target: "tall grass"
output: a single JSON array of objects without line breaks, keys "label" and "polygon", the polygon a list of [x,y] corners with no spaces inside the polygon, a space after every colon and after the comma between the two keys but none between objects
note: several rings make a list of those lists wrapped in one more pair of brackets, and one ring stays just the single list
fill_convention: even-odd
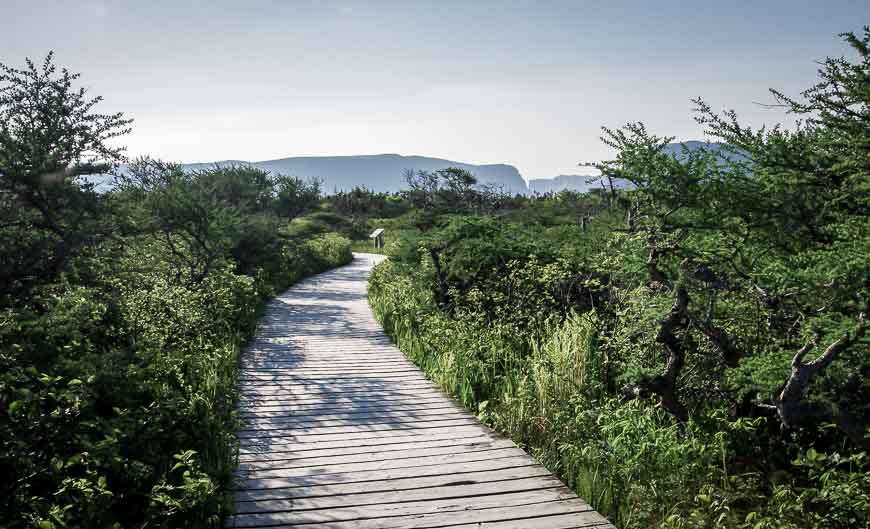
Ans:
[{"label": "tall grass", "polygon": [[546,333],[551,337],[545,341],[531,340],[531,369],[538,405],[538,413],[548,415],[558,410],[561,403],[568,400],[579,391],[599,385],[603,382],[602,376],[603,362],[595,345],[596,335],[594,314],[571,314],[563,323],[556,325]]},{"label": "tall grass", "polygon": [[651,527],[665,520],[669,507],[678,504],[715,462],[717,456],[708,449],[707,440],[691,428],[679,429],[659,411],[640,404],[623,405],[605,392],[608,362],[599,343],[596,318],[591,314],[572,314],[561,321],[552,321],[542,329],[518,329],[493,323],[484,325],[471,319],[451,318],[434,308],[429,291],[388,261],[375,268],[369,287],[369,302],[377,318],[405,354],[466,407],[477,412],[482,421],[520,444],[582,497],[620,527],[631,528]]}]

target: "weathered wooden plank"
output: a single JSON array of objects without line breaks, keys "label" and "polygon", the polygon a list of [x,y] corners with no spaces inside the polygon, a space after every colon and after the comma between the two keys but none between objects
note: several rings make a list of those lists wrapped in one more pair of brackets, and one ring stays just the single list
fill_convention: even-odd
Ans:
[{"label": "weathered wooden plank", "polygon": [[[303,430],[306,436],[369,433],[385,431],[401,431],[418,429],[439,428],[449,426],[476,425],[477,421],[473,416],[452,417],[422,421],[389,421],[369,424],[309,427]],[[255,438],[263,439],[267,438],[292,436],[292,432],[301,430],[297,427],[292,425],[290,426],[281,426],[265,429],[243,429],[238,431],[238,439]]]},{"label": "weathered wooden plank", "polygon": [[394,388],[386,386],[373,386],[365,388],[354,388],[341,391],[337,388],[333,390],[329,388],[323,388],[319,390],[305,390],[276,387],[258,388],[240,388],[245,392],[240,395],[240,402],[245,403],[253,401],[269,401],[273,402],[286,401],[299,402],[305,400],[321,401],[332,398],[361,399],[376,401],[380,397],[414,397],[419,395],[428,396],[436,396],[440,394],[437,388],[425,383],[417,384],[403,384]]},{"label": "weathered wooden plank", "polygon": [[311,433],[303,431],[294,433],[293,431],[278,432],[270,435],[250,436],[239,436],[240,447],[261,446],[275,447],[283,445],[291,445],[321,443],[325,443],[333,441],[364,443],[370,441],[393,438],[402,438],[411,436],[423,439],[436,434],[447,433],[457,433],[466,434],[471,431],[477,433],[487,431],[473,421],[459,420],[457,425],[449,425],[436,423],[413,427],[358,430],[350,432],[321,432]]},{"label": "weathered wooden plank", "polygon": [[601,518],[583,502],[576,498],[544,502],[538,502],[515,505],[480,508],[468,507],[457,505],[455,509],[429,513],[419,513],[386,517],[364,518],[331,521],[329,515],[323,514],[318,521],[275,525],[269,526],[278,529],[292,528],[296,529],[353,529],[416,529],[446,527],[467,523],[481,524],[489,522],[517,519],[539,518],[543,516],[561,514],[561,515],[574,514],[578,520],[576,527],[590,527],[591,520]]},{"label": "weathered wooden plank", "polygon": [[304,429],[311,427],[360,425],[384,422],[438,420],[450,417],[475,417],[465,411],[454,407],[426,410],[402,411],[385,409],[379,412],[366,414],[358,413],[325,413],[321,415],[314,415],[283,417],[249,417],[242,419],[242,430],[262,430],[291,427]]},{"label": "weathered wooden plank", "polygon": [[273,348],[264,348],[261,352],[256,349],[247,352],[243,362],[252,362],[256,361],[269,363],[299,365],[306,362],[327,364],[332,360],[338,365],[378,364],[392,361],[401,362],[407,362],[406,358],[385,350],[387,348],[372,349],[365,351],[358,351],[350,355],[339,351],[338,345],[334,351],[325,349],[317,351],[308,349],[290,353],[286,351],[286,346],[277,346]]},{"label": "weathered wooden plank", "polygon": [[344,403],[351,406],[358,404],[368,404],[388,401],[410,403],[416,401],[415,397],[420,398],[440,397],[438,391],[422,389],[417,392],[407,390],[384,393],[380,395],[373,393],[356,393],[313,395],[252,394],[240,399],[237,407],[277,406],[303,404],[317,404]]},{"label": "weathered wooden plank", "polygon": [[493,442],[497,441],[482,431],[475,435],[464,437],[454,437],[429,439],[420,441],[409,441],[370,446],[364,446],[355,445],[342,447],[310,448],[306,449],[306,445],[300,445],[298,450],[285,450],[275,449],[265,450],[261,452],[249,451],[239,454],[239,459],[241,463],[264,461],[275,459],[289,459],[327,457],[348,455],[387,454],[394,451],[411,450],[441,447],[454,447],[461,448],[467,445],[485,442]]},{"label": "weathered wooden plank", "polygon": [[243,384],[271,383],[311,385],[324,382],[343,383],[360,383],[385,380],[428,380],[428,378],[416,371],[372,371],[364,371],[340,373],[307,373],[303,371],[293,372],[274,372],[267,374],[261,372],[257,376],[245,375],[240,376],[239,382]]},{"label": "weathered wooden plank", "polygon": [[423,391],[415,392],[397,391],[395,392],[378,394],[366,393],[354,393],[348,392],[333,395],[308,397],[288,395],[252,396],[239,401],[239,407],[274,406],[302,404],[322,403],[341,402],[356,404],[388,402],[399,401],[407,403],[414,402],[418,400],[444,397],[439,391]]},{"label": "weathered wooden plank", "polygon": [[416,399],[405,401],[377,401],[369,403],[363,402],[342,401],[308,404],[286,405],[277,404],[246,407],[240,407],[238,411],[240,417],[301,417],[309,415],[320,416],[331,413],[342,414],[376,413],[383,410],[406,411],[446,408],[463,409],[451,402],[447,402],[439,396],[427,398]]},{"label": "weathered wooden plank", "polygon": [[286,466],[278,461],[272,468],[252,469],[240,469],[235,472],[237,476],[244,479],[288,478],[318,476],[323,474],[344,473],[432,466],[444,464],[476,462],[527,456],[522,450],[514,446],[508,446],[476,451],[455,451],[445,454],[421,455],[413,457],[382,459],[377,459],[370,461],[339,463],[328,462],[300,467],[294,466]]},{"label": "weathered wooden plank", "polygon": [[[419,369],[414,365],[402,359],[392,359],[379,362],[372,362],[366,363],[362,362],[339,364],[327,360],[319,361],[312,359],[304,359],[299,362],[288,365],[283,365],[277,362],[273,362],[278,369],[277,373],[312,375],[326,374],[331,375],[340,375],[360,373],[378,373],[409,372],[420,373]],[[263,375],[270,376],[276,374],[276,370],[267,370],[269,362],[263,362],[255,369],[242,368],[240,372],[241,376],[258,376]]]},{"label": "weathered wooden plank", "polygon": [[561,514],[546,516],[536,516],[529,518],[482,522],[457,525],[451,525],[449,529],[617,529],[594,511],[586,511],[581,513]]},{"label": "weathered wooden plank", "polygon": [[361,436],[359,432],[347,433],[326,433],[310,434],[304,431],[277,436],[265,436],[261,438],[253,437],[239,438],[239,442],[242,449],[253,446],[267,446],[276,447],[282,445],[318,445],[323,446],[338,443],[350,443],[355,446],[363,446],[369,443],[380,444],[411,439],[416,440],[457,437],[466,437],[471,433],[476,434],[489,434],[488,430],[479,424],[472,424],[466,423],[459,426],[449,426],[439,425],[410,428],[398,430],[380,430],[366,431]]},{"label": "weathered wooden plank", "polygon": [[330,509],[344,507],[442,499],[477,497],[512,492],[520,492],[564,487],[561,482],[550,475],[537,476],[498,481],[464,482],[426,487],[350,494],[316,495],[302,498],[236,502],[236,514],[242,514],[297,510]]},{"label": "weathered wooden plank", "polygon": [[266,424],[286,424],[293,423],[304,429],[309,423],[324,425],[331,423],[340,424],[357,423],[368,420],[382,418],[421,418],[456,413],[468,414],[468,412],[452,405],[446,405],[442,402],[436,402],[430,407],[421,407],[404,409],[393,407],[370,408],[365,411],[346,411],[342,408],[330,410],[321,408],[312,413],[250,415],[241,416],[243,425],[250,427]]},{"label": "weathered wooden plank", "polygon": [[405,359],[369,360],[355,360],[342,361],[335,358],[315,359],[309,358],[298,361],[290,361],[279,357],[271,360],[253,361],[242,361],[240,364],[242,372],[263,372],[268,373],[276,370],[281,371],[287,371],[299,369],[322,370],[332,370],[336,371],[360,369],[397,368],[405,369],[407,365],[416,369],[416,367]]},{"label": "weathered wooden plank", "polygon": [[299,283],[267,305],[254,340],[240,360],[238,412],[243,424],[238,433],[240,464],[234,479],[237,513],[229,522],[239,527],[288,527],[318,529],[358,529],[422,527],[491,527],[503,529],[556,529],[572,527],[609,528],[608,523],[516,445],[480,424],[472,414],[448,397],[391,343],[371,314],[365,294],[367,272],[376,258],[365,257],[348,266]]},{"label": "weathered wooden plank", "polygon": [[[552,477],[548,470],[539,465],[525,465],[513,467],[461,472],[446,475],[442,474],[432,475],[416,475],[411,477],[368,481],[280,488],[240,490],[236,491],[236,499],[238,504],[263,501],[337,496],[345,500],[358,494],[380,492],[423,491],[435,488],[484,483],[492,483],[495,487],[513,480],[532,479],[542,477]],[[254,507],[246,506],[247,511]]]},{"label": "weathered wooden plank", "polygon": [[331,385],[327,383],[319,384],[311,384],[307,386],[288,384],[274,384],[267,386],[253,386],[242,384],[238,387],[243,395],[252,394],[260,394],[269,395],[276,394],[299,395],[316,395],[340,392],[345,395],[352,394],[379,392],[397,393],[398,394],[419,389],[427,389],[437,392],[437,386],[428,380],[420,379],[421,380],[389,382],[383,381],[377,381],[360,384],[349,384],[355,387],[347,387],[340,384]]},{"label": "weathered wooden plank", "polygon": [[385,423],[417,421],[440,420],[448,418],[474,418],[475,416],[464,410],[453,407],[443,407],[439,409],[408,411],[393,410],[386,408],[374,413],[326,413],[319,415],[296,416],[290,417],[267,417],[247,418],[242,421],[242,430],[272,429],[293,427],[292,428],[306,429],[316,427],[362,425]]},{"label": "weathered wooden plank", "polygon": [[[480,496],[353,506],[328,509],[298,510],[239,514],[234,517],[235,527],[252,527],[285,524],[301,524],[350,521],[359,523],[367,519],[385,519],[415,515],[448,514],[458,512],[465,512],[507,506],[527,506],[545,502],[562,501],[572,501],[571,507],[579,509],[591,509],[573,494],[562,487]],[[372,527],[370,522],[363,526]]]},{"label": "weathered wooden plank", "polygon": [[240,379],[247,379],[258,380],[265,379],[270,380],[274,377],[289,377],[303,379],[311,377],[350,376],[374,376],[403,373],[409,373],[420,374],[419,369],[414,366],[396,365],[396,362],[367,366],[354,365],[343,368],[324,365],[323,367],[313,366],[306,361],[297,366],[268,370],[262,367],[255,369],[240,369]]},{"label": "weathered wooden plank", "polygon": [[342,483],[360,482],[413,477],[418,476],[450,475],[460,472],[494,470],[533,465],[533,460],[527,455],[508,458],[494,458],[477,461],[404,467],[393,469],[369,471],[327,473],[304,477],[282,478],[237,479],[233,488],[242,490],[255,489],[268,489]]},{"label": "weathered wooden plank", "polygon": [[434,443],[442,445],[461,445],[474,440],[487,439],[491,438],[485,430],[478,428],[468,428],[465,432],[446,434],[440,433],[436,430],[430,430],[428,435],[423,436],[419,435],[320,442],[276,444],[272,443],[258,444],[251,444],[239,447],[239,460],[261,460],[266,456],[273,455],[279,457],[296,457],[288,454],[308,454],[304,457],[312,457],[319,454],[360,453],[398,449],[407,446],[430,446]]},{"label": "weathered wooden plank", "polygon": [[345,463],[356,463],[391,460],[395,461],[435,455],[440,455],[486,451],[501,448],[514,448],[513,442],[506,439],[492,439],[480,436],[479,441],[462,444],[443,444],[439,446],[422,447],[418,445],[396,450],[380,450],[365,452],[356,452],[349,454],[336,454],[328,456],[320,455],[305,457],[291,457],[273,456],[265,460],[253,461],[240,461],[239,470],[257,470],[273,468],[295,468],[326,465],[330,466]]},{"label": "weathered wooden plank", "polygon": [[363,374],[328,376],[315,376],[304,378],[294,375],[253,378],[244,378],[240,380],[239,387],[246,388],[264,387],[268,386],[296,388],[313,388],[324,387],[334,388],[338,387],[352,389],[356,387],[371,387],[375,385],[379,387],[386,383],[392,384],[431,383],[429,379],[418,373],[407,374],[409,373],[385,374],[374,373],[370,374]]}]

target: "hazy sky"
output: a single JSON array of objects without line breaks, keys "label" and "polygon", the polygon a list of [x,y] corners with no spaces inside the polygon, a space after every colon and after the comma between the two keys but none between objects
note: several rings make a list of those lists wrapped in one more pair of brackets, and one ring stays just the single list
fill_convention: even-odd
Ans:
[{"label": "hazy sky", "polygon": [[438,156],[473,163],[512,163],[528,178],[579,172],[576,162],[606,157],[610,151],[598,141],[601,125],[616,126],[635,120],[645,121],[654,131],[684,139],[701,139],[701,130],[692,120],[690,99],[701,95],[717,108],[733,107],[753,124],[781,121],[785,116],[752,103],[770,101],[769,86],[796,93],[814,81],[818,59],[847,52],[836,34],[870,24],[870,1],[611,1],[607,2],[297,1],[86,1],[0,0],[0,63],[21,64],[25,56],[38,58],[54,48],[57,63],[81,72],[86,87],[104,96],[103,111],[123,111],[135,119],[133,134],[124,139],[130,155],[145,154],[183,162],[225,159],[264,160],[296,155],[400,153]]}]

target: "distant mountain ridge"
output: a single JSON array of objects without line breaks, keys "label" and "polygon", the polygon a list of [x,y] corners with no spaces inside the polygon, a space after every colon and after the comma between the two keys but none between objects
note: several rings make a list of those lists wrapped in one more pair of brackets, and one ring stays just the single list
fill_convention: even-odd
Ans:
[{"label": "distant mountain ridge", "polygon": [[[276,174],[282,174],[304,178],[319,178],[322,182],[322,189],[325,195],[359,186],[380,192],[395,192],[405,188],[403,175],[406,170],[434,171],[450,167],[457,167],[468,171],[476,176],[480,184],[500,187],[505,193],[540,194],[565,190],[584,192],[601,185],[593,181],[596,176],[574,174],[532,179],[526,182],[516,167],[508,164],[472,164],[440,158],[412,155],[386,154],[339,156],[301,156],[254,162],[239,160],[225,160],[214,162],[181,164],[186,171],[202,170],[216,166],[249,165]],[[678,157],[682,154],[682,144],[692,150],[705,146],[718,149],[720,145],[694,141],[667,145],[666,152]],[[98,189],[108,189],[112,177],[101,175],[87,179],[97,184]],[[120,166],[119,171],[124,172],[127,166]]]},{"label": "distant mountain ridge", "polygon": [[204,169],[216,165],[220,166],[245,164],[276,174],[283,174],[308,178],[317,178],[323,181],[322,188],[325,193],[351,189],[357,186],[363,186],[376,191],[385,192],[399,191],[405,187],[403,176],[405,170],[415,170],[434,171],[450,167],[456,167],[469,171],[477,177],[479,183],[500,186],[508,193],[525,193],[527,188],[526,183],[515,166],[504,164],[471,164],[444,159],[420,156],[405,156],[397,154],[378,154],[374,155],[342,156],[316,156],[292,157],[256,162],[229,160],[210,163],[184,164],[185,169],[192,170]]},{"label": "distant mountain ridge", "polygon": [[[564,190],[580,192],[587,192],[592,189],[601,187],[601,183],[595,175],[568,174],[549,178],[536,178],[528,181],[528,192],[534,194],[542,194],[550,192],[557,193]],[[678,159],[684,159],[684,148],[693,151],[702,148],[717,152],[723,160],[740,159],[743,155],[723,150],[724,146],[718,143],[712,143],[695,140],[688,140],[683,142],[671,143],[665,146],[663,152]],[[627,181],[615,182],[615,186],[621,188],[631,187]]]},{"label": "distant mountain ridge", "polygon": [[530,193],[544,194],[550,192],[557,193],[563,190],[568,190],[580,192],[586,192],[593,187],[597,187],[596,182],[589,182],[597,177],[590,175],[568,174],[570,175],[561,175],[551,178],[538,178],[529,180],[527,188]]}]

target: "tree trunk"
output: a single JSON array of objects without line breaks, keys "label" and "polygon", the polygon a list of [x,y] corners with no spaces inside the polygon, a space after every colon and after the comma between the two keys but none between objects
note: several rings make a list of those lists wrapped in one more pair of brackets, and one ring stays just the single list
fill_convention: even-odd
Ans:
[{"label": "tree trunk", "polygon": [[853,345],[862,338],[866,330],[866,324],[862,313],[853,333],[846,333],[828,347],[819,357],[808,363],[804,363],[803,359],[816,345],[817,337],[812,338],[806,345],[797,352],[792,361],[792,369],[789,377],[772,398],[773,405],[782,424],[787,428],[797,428],[810,421],[817,420],[833,422],[858,446],[866,450],[870,450],[870,440],[865,437],[866,426],[856,418],[830,405],[803,402],[804,393],[813,378],[835,360],[839,354]]},{"label": "tree trunk", "polygon": [[660,400],[659,405],[681,422],[688,420],[688,410],[679,400],[677,393],[677,381],[685,361],[685,350],[679,338],[675,333],[676,330],[686,328],[687,322],[688,293],[685,287],[681,286],[677,289],[677,299],[666,317],[661,322],[656,338],[656,342],[664,345],[669,354],[666,366],[662,373],[648,380],[644,380],[625,387],[623,401],[647,397],[652,394],[657,395]]}]

